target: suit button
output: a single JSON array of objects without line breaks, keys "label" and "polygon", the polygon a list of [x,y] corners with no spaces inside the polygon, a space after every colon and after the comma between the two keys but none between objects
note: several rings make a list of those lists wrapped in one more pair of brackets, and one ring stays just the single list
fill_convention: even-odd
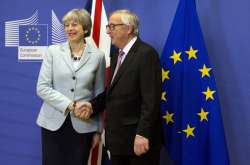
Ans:
[{"label": "suit button", "polygon": [[75,80],[76,78],[77,77],[73,76],[72,79]]},{"label": "suit button", "polygon": [[72,87],[71,92],[74,92],[74,89]]}]

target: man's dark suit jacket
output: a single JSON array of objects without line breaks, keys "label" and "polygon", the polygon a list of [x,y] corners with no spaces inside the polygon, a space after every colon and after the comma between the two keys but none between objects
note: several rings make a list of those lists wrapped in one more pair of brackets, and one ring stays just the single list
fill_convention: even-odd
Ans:
[{"label": "man's dark suit jacket", "polygon": [[[135,136],[137,134],[149,139],[150,143],[150,150],[160,149],[162,139],[161,126],[162,120],[160,116],[161,85],[161,71],[159,57],[156,51],[149,45],[143,42],[138,38],[128,53],[125,59],[119,69],[112,83],[108,86],[104,92],[91,101],[93,110],[93,115],[106,108],[106,143],[107,147],[113,155],[133,155],[134,153],[133,149]],[[117,62],[118,51],[116,54],[111,57],[110,80],[111,81]]]}]

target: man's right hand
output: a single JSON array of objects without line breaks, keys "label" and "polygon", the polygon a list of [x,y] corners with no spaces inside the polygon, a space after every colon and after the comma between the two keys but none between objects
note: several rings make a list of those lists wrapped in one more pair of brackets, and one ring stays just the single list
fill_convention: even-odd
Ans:
[{"label": "man's right hand", "polygon": [[73,110],[75,116],[80,119],[82,120],[86,120],[90,118],[90,117],[93,112],[91,104],[89,102],[81,101],[82,102],[77,102],[75,108],[74,112]]}]

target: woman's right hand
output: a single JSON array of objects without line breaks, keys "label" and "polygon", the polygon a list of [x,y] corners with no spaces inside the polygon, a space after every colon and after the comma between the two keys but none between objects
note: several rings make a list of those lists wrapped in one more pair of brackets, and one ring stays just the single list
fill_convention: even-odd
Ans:
[{"label": "woman's right hand", "polygon": [[81,120],[85,120],[89,119],[92,113],[93,113],[91,104],[89,102],[81,101],[82,102],[77,102],[75,108],[74,112],[75,116],[81,119]]}]

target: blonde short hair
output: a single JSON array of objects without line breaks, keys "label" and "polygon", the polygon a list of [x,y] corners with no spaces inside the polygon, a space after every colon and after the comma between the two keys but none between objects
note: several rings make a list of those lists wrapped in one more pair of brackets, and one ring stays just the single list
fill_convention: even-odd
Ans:
[{"label": "blonde short hair", "polygon": [[85,33],[84,32],[84,37],[86,37],[90,36],[92,25],[91,17],[89,13],[84,9],[73,9],[71,10],[64,15],[62,19],[63,24],[64,24],[70,21],[76,22],[81,24]]}]

